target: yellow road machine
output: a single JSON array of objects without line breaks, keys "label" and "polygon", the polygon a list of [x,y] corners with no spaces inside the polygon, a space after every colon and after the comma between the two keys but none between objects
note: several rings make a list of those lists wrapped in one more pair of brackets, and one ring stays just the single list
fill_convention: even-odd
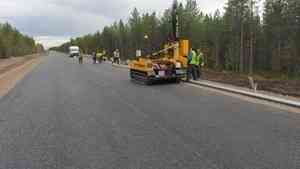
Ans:
[{"label": "yellow road machine", "polygon": [[141,81],[147,84],[151,84],[156,81],[174,81],[179,82],[186,77],[187,73],[187,58],[189,50],[189,40],[178,40],[180,41],[175,41],[166,45],[164,49],[150,55],[146,56],[139,57],[133,60],[129,63],[130,71],[130,77],[135,80]]},{"label": "yellow road machine", "polygon": [[179,82],[186,77],[187,73],[187,58],[189,51],[189,40],[184,40],[179,38],[179,26],[178,21],[177,6],[173,6],[173,17],[172,21],[173,27],[173,35],[172,39],[176,39],[173,41],[171,41],[164,45],[164,49],[154,53],[145,56],[137,57],[129,62],[130,71],[130,75],[131,79],[144,82],[144,83],[149,85],[156,81],[173,81]]}]

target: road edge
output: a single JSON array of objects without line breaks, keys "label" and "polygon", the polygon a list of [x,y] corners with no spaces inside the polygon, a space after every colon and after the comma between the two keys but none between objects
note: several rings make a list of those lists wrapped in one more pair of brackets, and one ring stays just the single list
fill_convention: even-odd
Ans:
[{"label": "road edge", "polygon": [[[260,93],[251,92],[237,89],[232,88],[223,86],[221,84],[219,85],[206,83],[201,81],[192,81],[188,82],[184,82],[187,83],[196,85],[210,88],[224,92],[227,92],[232,93],[257,99],[267,101],[274,103],[283,105],[299,109],[300,107],[300,102],[295,101],[277,97],[264,94]],[[123,69],[127,69],[130,68],[126,65],[121,65],[113,64],[114,67],[123,68]]]},{"label": "road edge", "polygon": [[42,59],[42,54],[37,54],[39,55],[34,58],[30,59],[22,64],[0,75],[0,80],[2,80],[5,82],[0,85],[0,99],[1,99],[8,94],[11,90],[15,88],[15,86],[31,72],[35,67],[41,63]]}]

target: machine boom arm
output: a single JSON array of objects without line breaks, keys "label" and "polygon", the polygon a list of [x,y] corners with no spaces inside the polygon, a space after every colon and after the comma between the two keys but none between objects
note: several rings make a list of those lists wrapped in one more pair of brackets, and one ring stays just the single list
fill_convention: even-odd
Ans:
[{"label": "machine boom arm", "polygon": [[156,52],[152,54],[152,56],[156,56],[171,49],[174,49],[179,47],[178,43],[177,43],[175,44],[174,44],[168,47]]}]

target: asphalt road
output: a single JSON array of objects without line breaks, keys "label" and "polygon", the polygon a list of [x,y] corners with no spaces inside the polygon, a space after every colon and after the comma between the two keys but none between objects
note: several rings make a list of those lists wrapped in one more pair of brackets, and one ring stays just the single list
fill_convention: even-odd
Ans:
[{"label": "asphalt road", "polygon": [[287,112],[274,108],[241,100],[236,98],[182,84],[173,84],[149,86],[145,86],[134,83],[129,80],[126,70],[115,68],[108,64],[98,65],[87,63],[81,65],[61,54],[52,52],[49,56],[44,58],[43,62],[38,66],[7,95],[0,100],[0,169],[296,169],[300,168],[300,114]]}]

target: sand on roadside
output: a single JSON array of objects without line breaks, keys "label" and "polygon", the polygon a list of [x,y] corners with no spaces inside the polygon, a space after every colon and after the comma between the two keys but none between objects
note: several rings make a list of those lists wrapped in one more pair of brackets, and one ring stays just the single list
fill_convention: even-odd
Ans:
[{"label": "sand on roadside", "polygon": [[38,55],[34,55],[24,58],[14,58],[2,60],[0,63],[0,98],[7,94],[11,89],[13,89],[18,82],[25,77],[25,75],[31,71],[34,67],[36,65],[40,62],[42,58]]}]

